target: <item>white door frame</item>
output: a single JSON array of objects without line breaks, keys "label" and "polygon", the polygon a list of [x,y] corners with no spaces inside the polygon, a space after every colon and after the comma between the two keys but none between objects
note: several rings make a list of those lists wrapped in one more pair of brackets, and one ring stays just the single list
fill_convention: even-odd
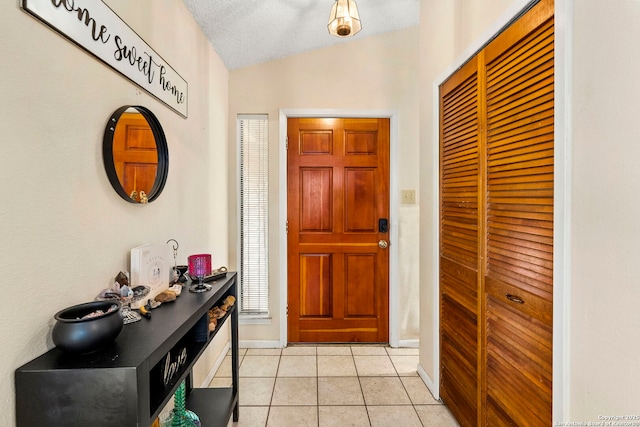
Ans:
[{"label": "white door frame", "polygon": [[288,299],[287,278],[288,270],[287,257],[288,251],[286,230],[287,212],[287,154],[286,150],[287,118],[304,117],[335,117],[390,118],[390,201],[389,262],[389,345],[397,348],[399,344],[399,319],[398,306],[399,302],[398,265],[398,214],[399,194],[397,182],[398,170],[398,114],[396,110],[355,110],[333,109],[279,109],[279,224],[278,228],[280,245],[279,256],[280,313],[280,347],[287,347],[287,315],[286,310]]}]

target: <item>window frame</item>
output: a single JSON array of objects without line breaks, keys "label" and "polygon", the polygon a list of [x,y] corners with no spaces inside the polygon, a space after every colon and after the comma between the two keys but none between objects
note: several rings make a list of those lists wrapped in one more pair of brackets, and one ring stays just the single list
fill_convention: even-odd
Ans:
[{"label": "window frame", "polygon": [[[269,173],[270,169],[269,156],[269,119],[268,114],[238,114],[236,118],[237,145],[238,227],[238,262],[239,302],[238,307],[241,323],[271,323],[269,282],[269,259],[268,255],[269,237]],[[246,144],[243,125],[250,121],[262,121],[263,123],[255,125],[260,128],[262,140],[261,153],[264,157],[258,171],[259,178],[263,183],[263,197],[259,202],[266,213],[262,219],[261,242],[258,244],[262,246],[258,259],[262,260],[260,267],[263,271],[259,274],[263,281],[261,289],[254,289],[252,298],[260,300],[256,311],[248,310],[242,308],[244,304],[243,295],[245,284],[245,257],[244,202],[244,183],[246,168],[243,164],[246,151],[244,144]]]}]

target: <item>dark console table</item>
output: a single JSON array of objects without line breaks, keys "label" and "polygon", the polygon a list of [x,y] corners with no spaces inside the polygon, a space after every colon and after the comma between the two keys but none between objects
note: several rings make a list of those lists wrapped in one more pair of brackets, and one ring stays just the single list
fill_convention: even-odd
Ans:
[{"label": "dark console table", "polygon": [[[238,421],[238,311],[236,303],[219,322],[215,331],[208,333],[208,310],[218,305],[229,295],[237,296],[236,273],[227,273],[226,277],[212,283],[213,290],[202,293],[188,293],[188,284],[175,302],[167,303],[152,311],[152,318],[125,325],[121,333],[112,344],[100,351],[86,355],[70,355],[55,348],[17,369],[15,375],[17,426],[50,426],[81,427],[94,426],[117,427],[130,426],[149,427],[170,399],[182,381],[187,380],[187,396],[186,407],[198,415],[204,427],[226,426],[232,414],[234,421]],[[221,327],[230,318],[231,322],[232,386],[228,388],[193,388],[192,367]],[[179,367],[165,385],[164,372],[168,356],[170,362],[179,362]]]}]

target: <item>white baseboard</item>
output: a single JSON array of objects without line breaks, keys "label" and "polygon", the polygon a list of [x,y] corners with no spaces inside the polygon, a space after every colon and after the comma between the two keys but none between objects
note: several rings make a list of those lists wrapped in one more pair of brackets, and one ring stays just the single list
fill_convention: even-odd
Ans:
[{"label": "white baseboard", "polygon": [[219,368],[222,364],[230,348],[230,342],[227,343],[222,351],[221,351],[209,372],[207,376],[204,380],[200,387],[205,388],[209,386]]},{"label": "white baseboard", "polygon": [[419,341],[418,339],[415,339],[411,340],[399,340],[397,345],[401,348],[419,348]]},{"label": "white baseboard", "polygon": [[282,348],[280,341],[276,340],[239,340],[239,348]]},{"label": "white baseboard", "polygon": [[418,374],[421,378],[433,396],[436,400],[440,400],[439,393],[439,387],[436,387],[436,385],[431,379],[423,368],[420,364],[418,364],[417,369]]}]

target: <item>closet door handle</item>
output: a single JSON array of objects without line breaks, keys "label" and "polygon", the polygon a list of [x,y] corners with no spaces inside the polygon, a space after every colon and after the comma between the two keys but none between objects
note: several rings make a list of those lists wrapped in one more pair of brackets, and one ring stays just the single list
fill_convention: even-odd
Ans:
[{"label": "closet door handle", "polygon": [[524,304],[524,300],[519,297],[518,296],[507,293],[505,295],[507,299],[513,302],[520,304]]}]

